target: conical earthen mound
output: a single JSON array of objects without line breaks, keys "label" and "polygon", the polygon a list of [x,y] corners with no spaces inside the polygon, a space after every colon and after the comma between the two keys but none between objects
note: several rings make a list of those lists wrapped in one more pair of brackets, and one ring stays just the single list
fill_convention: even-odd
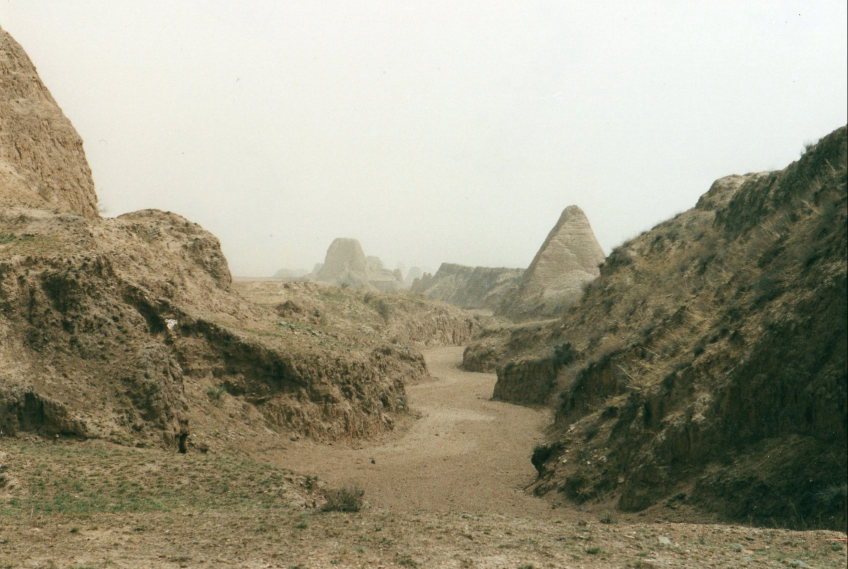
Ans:
[{"label": "conical earthen mound", "polygon": [[557,223],[550,232],[524,275],[517,291],[505,300],[500,312],[514,318],[520,318],[553,316],[580,298],[583,286],[599,275],[599,265],[605,257],[585,214],[578,206],[573,205],[564,209]]}]

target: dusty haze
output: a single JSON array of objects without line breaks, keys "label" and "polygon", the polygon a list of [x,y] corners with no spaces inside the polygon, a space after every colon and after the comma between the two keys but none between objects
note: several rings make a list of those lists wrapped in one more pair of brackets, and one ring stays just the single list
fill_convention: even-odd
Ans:
[{"label": "dusty haze", "polygon": [[690,206],[713,180],[728,173],[779,168],[798,157],[804,146],[846,122],[846,10],[844,2],[716,2],[701,6],[660,2],[591,4],[544,2],[432,2],[401,5],[396,2],[252,2],[249,11],[236,2],[63,2],[0,0],[0,24],[17,38],[81,135],[106,216],[152,206],[169,209],[196,220],[219,237],[235,275],[270,275],[281,267],[312,268],[336,236],[354,237],[391,269],[399,262],[435,269],[443,260],[471,265],[526,267],[563,207],[574,202],[585,211],[604,250]]}]

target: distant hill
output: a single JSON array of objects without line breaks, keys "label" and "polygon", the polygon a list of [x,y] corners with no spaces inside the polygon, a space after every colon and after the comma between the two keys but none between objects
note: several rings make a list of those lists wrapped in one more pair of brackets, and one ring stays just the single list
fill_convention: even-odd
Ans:
[{"label": "distant hill", "polygon": [[278,279],[296,279],[304,277],[308,272],[307,270],[303,269],[292,269],[282,268],[275,273],[271,278]]},{"label": "distant hill", "polygon": [[331,244],[326,254],[325,261],[317,267],[314,273],[309,275],[307,279],[326,284],[359,290],[393,292],[405,287],[402,275],[398,272],[386,270],[378,257],[370,256],[366,257],[358,240],[351,238],[336,238]]},{"label": "distant hill", "polygon": [[414,281],[411,288],[412,292],[424,295],[425,297],[450,303],[464,308],[475,309],[485,308],[493,310],[499,307],[505,296],[515,290],[524,271],[520,269],[477,267],[470,267],[444,262],[433,276],[427,273]]}]

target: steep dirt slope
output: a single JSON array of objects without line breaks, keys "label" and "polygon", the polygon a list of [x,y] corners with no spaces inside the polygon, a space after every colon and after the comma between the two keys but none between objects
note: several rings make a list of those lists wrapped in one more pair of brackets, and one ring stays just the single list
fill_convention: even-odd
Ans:
[{"label": "steep dirt slope", "polygon": [[[545,359],[550,352],[549,343],[554,342],[559,338],[559,327],[556,319],[551,319],[516,323],[494,317],[476,336],[464,350],[462,368],[470,371],[494,372],[500,367],[513,360]],[[544,403],[551,391],[549,387],[537,396],[530,395],[524,384],[512,397],[503,397],[511,401],[522,403]],[[500,388],[505,387],[502,381]]]},{"label": "steep dirt slope", "polygon": [[16,205],[74,212],[89,217],[98,217],[97,200],[89,168],[84,155],[82,141],[41,80],[25,52],[10,35],[0,28],[0,206]]},{"label": "steep dirt slope", "polygon": [[560,319],[523,339],[526,353],[499,368],[496,397],[517,401],[549,399],[556,408],[556,437],[533,456],[540,475],[535,491],[543,494],[554,490],[567,499],[577,501],[615,499],[622,510],[639,510],[662,501],[672,507],[688,502],[731,517],[767,523],[844,527],[846,506],[846,131],[843,127],[823,139],[783,171],[727,177],[717,181],[693,208],[615,249],[581,302]]},{"label": "steep dirt slope", "polygon": [[504,297],[516,289],[520,277],[524,273],[523,269],[472,267],[449,263],[443,263],[434,275],[426,274],[414,281],[411,290],[428,298],[447,302],[468,309],[484,309],[495,310],[501,303]]}]

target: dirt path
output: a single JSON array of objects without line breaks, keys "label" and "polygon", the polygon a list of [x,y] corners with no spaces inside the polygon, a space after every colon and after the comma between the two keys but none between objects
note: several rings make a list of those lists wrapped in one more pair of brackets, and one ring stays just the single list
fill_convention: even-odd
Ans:
[{"label": "dirt path", "polygon": [[290,445],[275,462],[295,471],[314,473],[331,484],[357,483],[365,489],[367,501],[373,506],[399,511],[495,513],[537,517],[549,513],[550,507],[543,501],[527,495],[522,491],[534,478],[535,472],[529,460],[530,449],[542,438],[542,429],[549,421],[548,412],[490,400],[495,380],[494,374],[467,372],[457,368],[462,358],[462,347],[440,347],[423,352],[434,381],[408,387],[411,409],[421,417],[398,437],[388,441],[355,448],[342,445],[329,446],[303,442]]}]

